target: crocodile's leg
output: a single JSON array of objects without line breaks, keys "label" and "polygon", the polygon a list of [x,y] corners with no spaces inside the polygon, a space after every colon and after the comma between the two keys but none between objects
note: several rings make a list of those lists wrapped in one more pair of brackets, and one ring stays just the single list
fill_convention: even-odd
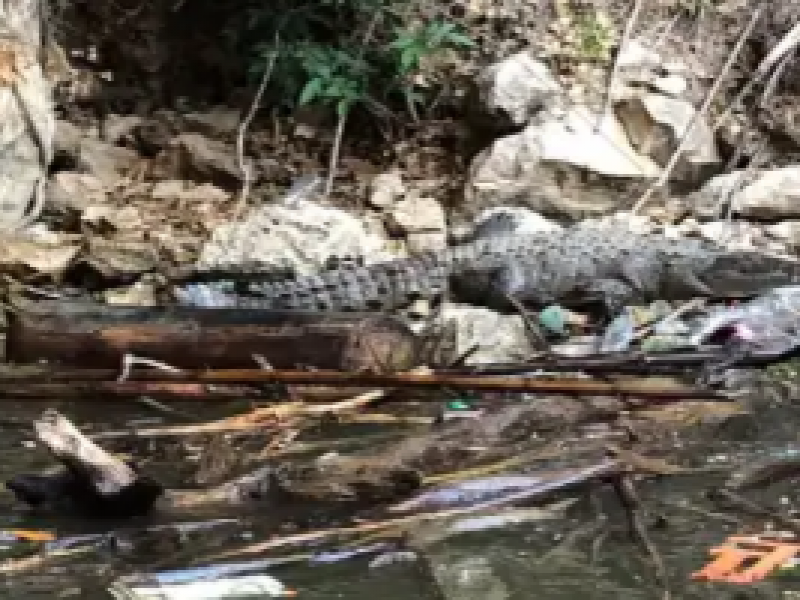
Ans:
[{"label": "crocodile's leg", "polygon": [[618,316],[628,304],[637,298],[638,294],[631,285],[618,279],[606,278],[594,279],[588,286],[581,290],[581,299],[582,303],[599,305],[604,322],[609,322]]}]

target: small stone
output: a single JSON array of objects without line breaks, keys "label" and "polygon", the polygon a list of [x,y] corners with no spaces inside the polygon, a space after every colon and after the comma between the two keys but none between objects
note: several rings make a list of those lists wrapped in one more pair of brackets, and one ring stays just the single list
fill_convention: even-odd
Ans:
[{"label": "small stone", "polygon": [[184,120],[190,130],[214,138],[222,138],[230,136],[236,132],[240,122],[240,112],[223,107],[216,107],[209,111],[201,113],[192,113],[185,115]]},{"label": "small stone", "polygon": [[397,203],[390,212],[391,217],[396,225],[405,233],[443,233],[446,229],[446,217],[442,207],[434,198],[410,196]]},{"label": "small stone", "polygon": [[399,171],[391,171],[377,175],[371,182],[371,190],[369,202],[373,207],[381,209],[386,209],[392,206],[405,195],[406,189],[404,185]]},{"label": "small stone", "polygon": [[685,93],[688,88],[688,84],[684,78],[678,75],[667,75],[669,76],[655,78],[652,82],[652,85],[658,90],[670,96],[677,97]]},{"label": "small stone", "polygon": [[150,195],[154,200],[171,201],[178,199],[184,190],[185,184],[184,180],[164,180],[154,184]]}]

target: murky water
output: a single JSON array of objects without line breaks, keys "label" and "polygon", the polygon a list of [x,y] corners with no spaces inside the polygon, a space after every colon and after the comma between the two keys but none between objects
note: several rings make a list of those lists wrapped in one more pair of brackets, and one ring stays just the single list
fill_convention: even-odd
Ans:
[{"label": "murky water", "polygon": [[[407,545],[417,553],[413,561],[406,553],[374,564],[375,554],[333,564],[299,563],[274,567],[270,572],[305,599],[460,600],[538,599],[543,600],[664,598],[664,588],[647,553],[630,537],[625,515],[610,490],[600,489],[593,504],[583,501],[568,511],[565,518],[538,520],[502,529],[460,534],[435,543],[418,544],[430,531],[409,534]],[[142,573],[206,564],[216,554],[288,532],[287,516],[269,512],[244,515],[235,510],[207,515],[181,515],[187,521],[209,517],[235,520],[181,540],[131,536],[131,542],[81,555],[66,556],[45,564],[17,562],[14,572],[0,573],[0,598],[21,599],[56,598],[109,599],[105,586],[119,574]],[[757,522],[732,512],[724,512],[706,497],[706,491],[726,474],[703,473],[650,479],[639,483],[639,491],[649,511],[644,519],[666,567],[672,599],[800,598],[800,580],[771,580],[757,585],[739,586],[694,583],[689,576],[709,560],[708,549],[745,527],[730,517],[738,518],[750,526]],[[753,416],[717,431],[717,440],[695,436],[676,443],[675,462],[688,466],[728,466],[745,464],[757,458],[800,451],[796,424],[800,422],[799,410],[791,403],[766,404]],[[3,405],[0,476],[4,480],[19,472],[33,472],[53,465],[46,454],[30,446],[30,422],[46,407],[40,403]],[[48,529],[62,536],[103,532],[113,528],[136,528],[175,520],[164,516],[118,523],[32,517],[21,512],[8,491],[0,494],[0,527]],[[80,425],[92,424],[93,431],[111,430],[156,417],[169,424],[169,419],[143,406],[118,402],[112,405],[54,405]],[[152,461],[146,466],[170,484],[180,479],[174,456],[161,451],[158,443],[138,443]],[[800,494],[789,481],[748,497],[775,506],[800,506]],[[180,406],[204,419],[222,415],[228,407]],[[298,548],[270,554],[242,555],[228,560],[237,561],[290,554]]]}]

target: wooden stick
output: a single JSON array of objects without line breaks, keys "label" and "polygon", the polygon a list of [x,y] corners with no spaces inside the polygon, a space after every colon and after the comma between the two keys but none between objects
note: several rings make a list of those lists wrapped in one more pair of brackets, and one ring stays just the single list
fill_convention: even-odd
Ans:
[{"label": "wooden stick", "polygon": [[[60,373],[41,374],[42,383],[31,383],[27,379],[24,386],[17,383],[4,389],[0,386],[0,398],[27,397],[49,397],[65,394],[71,397],[108,394],[119,395],[143,393],[141,388],[137,390],[135,382],[150,382],[167,387],[174,382],[217,384],[245,384],[278,383],[316,385],[364,386],[374,388],[389,387],[427,389],[446,388],[470,389],[480,391],[526,392],[547,394],[628,396],[668,400],[693,398],[722,400],[727,398],[712,390],[685,386],[658,386],[638,381],[613,383],[582,379],[556,379],[548,380],[534,377],[404,373],[390,374],[357,373],[334,371],[304,371],[282,370],[265,371],[254,369],[226,369],[220,370],[190,370],[174,373],[157,370],[144,370],[130,375],[129,381],[121,383],[115,382],[116,372],[108,370],[69,371],[68,385],[58,385]],[[246,390],[209,390],[202,394],[195,390],[189,397],[201,399],[217,396],[232,397],[244,395]],[[148,388],[147,394],[154,395],[159,389]]]}]

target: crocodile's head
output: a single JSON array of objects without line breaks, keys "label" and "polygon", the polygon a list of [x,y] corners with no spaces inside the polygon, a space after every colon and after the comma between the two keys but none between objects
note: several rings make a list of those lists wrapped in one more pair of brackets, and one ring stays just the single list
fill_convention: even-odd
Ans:
[{"label": "crocodile's head", "polygon": [[722,254],[707,262],[696,275],[698,280],[706,286],[714,296],[727,297],[738,297],[754,295],[765,292],[772,288],[790,285],[800,282],[800,262],[785,258],[781,258],[760,253],[743,251]]}]

